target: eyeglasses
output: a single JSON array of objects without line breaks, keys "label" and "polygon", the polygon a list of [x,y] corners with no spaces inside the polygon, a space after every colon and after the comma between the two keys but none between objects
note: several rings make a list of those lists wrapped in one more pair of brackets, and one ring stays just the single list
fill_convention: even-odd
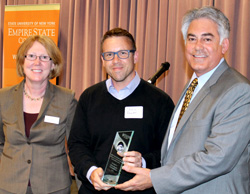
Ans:
[{"label": "eyeglasses", "polygon": [[114,59],[115,55],[115,54],[121,59],[127,59],[129,56],[130,52],[133,53],[137,50],[119,50],[121,51],[113,52],[106,52],[102,53],[102,56],[105,61],[109,61]]},{"label": "eyeglasses", "polygon": [[25,55],[25,58],[28,60],[33,61],[37,59],[38,56],[40,60],[40,61],[47,62],[51,60],[52,60],[49,56],[43,55],[39,56],[32,54],[29,54]]}]

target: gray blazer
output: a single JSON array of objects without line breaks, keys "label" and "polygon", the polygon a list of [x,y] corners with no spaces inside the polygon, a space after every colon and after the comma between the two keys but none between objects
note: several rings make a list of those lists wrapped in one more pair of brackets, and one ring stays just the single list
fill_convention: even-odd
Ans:
[{"label": "gray blazer", "polygon": [[[192,101],[182,118],[175,133],[171,144],[167,150],[168,143],[169,127],[162,146],[161,156],[161,161],[162,167],[151,171],[151,176],[154,188],[158,194],[177,194],[181,193],[190,194],[246,194],[250,193],[249,182],[250,184],[250,157],[249,159],[250,148],[250,84],[247,79],[227,65],[225,60],[216,70],[207,82]],[[176,107],[180,104],[179,100]],[[170,121],[172,123],[173,115]],[[176,110],[175,108],[173,116]]]},{"label": "gray blazer", "polygon": [[0,177],[0,188],[12,193],[25,193],[30,179],[30,181],[33,192],[42,194],[54,192],[65,188],[71,185],[71,177],[69,173],[69,169],[65,149],[65,136],[68,137],[76,105],[76,101],[72,91],[49,83],[47,87],[42,106],[37,119],[30,129],[30,137],[26,138],[23,111],[23,89],[24,81],[17,85],[0,90]]}]

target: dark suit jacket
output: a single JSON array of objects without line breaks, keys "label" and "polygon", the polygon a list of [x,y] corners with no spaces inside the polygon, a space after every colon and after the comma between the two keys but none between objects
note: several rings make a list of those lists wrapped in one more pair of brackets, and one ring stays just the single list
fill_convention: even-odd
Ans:
[{"label": "dark suit jacket", "polygon": [[68,137],[76,105],[76,101],[73,92],[67,89],[48,83],[42,106],[37,119],[30,129],[30,137],[26,138],[23,111],[23,90],[24,80],[20,84],[0,90],[0,171],[0,188],[13,193],[26,193],[27,186],[30,179],[31,186],[34,193],[48,193],[63,189],[71,185],[71,181],[65,148],[65,136]]},{"label": "dark suit jacket", "polygon": [[[242,194],[250,193],[249,185],[250,183],[250,119],[250,84],[248,80],[240,74],[228,66],[225,60],[215,71],[208,81],[205,84],[192,101],[183,116],[176,130],[169,148],[167,150],[169,129],[163,142],[161,156],[162,167],[151,171],[151,176],[154,188],[158,194],[178,194],[182,193],[189,194],[199,194],[203,193],[208,194]],[[179,100],[176,107],[180,104]],[[173,115],[170,122],[172,123]]]}]

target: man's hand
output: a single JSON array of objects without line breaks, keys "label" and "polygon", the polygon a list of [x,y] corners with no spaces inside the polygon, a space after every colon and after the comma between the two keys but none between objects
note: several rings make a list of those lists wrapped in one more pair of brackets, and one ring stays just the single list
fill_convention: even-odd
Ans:
[{"label": "man's hand", "polygon": [[142,157],[141,153],[134,151],[128,151],[130,152],[125,152],[123,156],[123,160],[125,166],[126,165],[137,167],[142,167]]},{"label": "man's hand", "polygon": [[150,169],[144,168],[140,168],[127,165],[124,165],[122,169],[130,173],[134,173],[135,174],[134,178],[133,178],[130,180],[121,184],[116,185],[115,188],[118,189],[126,191],[130,191],[143,190],[150,188],[153,186],[152,183],[150,176]]},{"label": "man's hand", "polygon": [[92,173],[90,177],[90,179],[95,189],[99,191],[102,190],[107,190],[111,188],[112,186],[109,185],[104,183],[101,179],[103,175],[103,170],[102,168],[98,168],[96,169],[92,172]]}]

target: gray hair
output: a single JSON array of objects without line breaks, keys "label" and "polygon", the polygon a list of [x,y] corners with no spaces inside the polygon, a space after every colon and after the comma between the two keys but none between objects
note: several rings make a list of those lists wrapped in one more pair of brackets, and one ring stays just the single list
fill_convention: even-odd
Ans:
[{"label": "gray hair", "polygon": [[187,36],[187,32],[191,22],[194,20],[202,18],[205,18],[211,20],[217,24],[218,26],[218,31],[220,38],[220,45],[225,38],[229,38],[230,28],[230,24],[228,18],[219,10],[213,7],[209,6],[206,6],[199,9],[193,9],[187,12],[184,16],[182,22],[182,26],[181,30],[186,44]]}]

